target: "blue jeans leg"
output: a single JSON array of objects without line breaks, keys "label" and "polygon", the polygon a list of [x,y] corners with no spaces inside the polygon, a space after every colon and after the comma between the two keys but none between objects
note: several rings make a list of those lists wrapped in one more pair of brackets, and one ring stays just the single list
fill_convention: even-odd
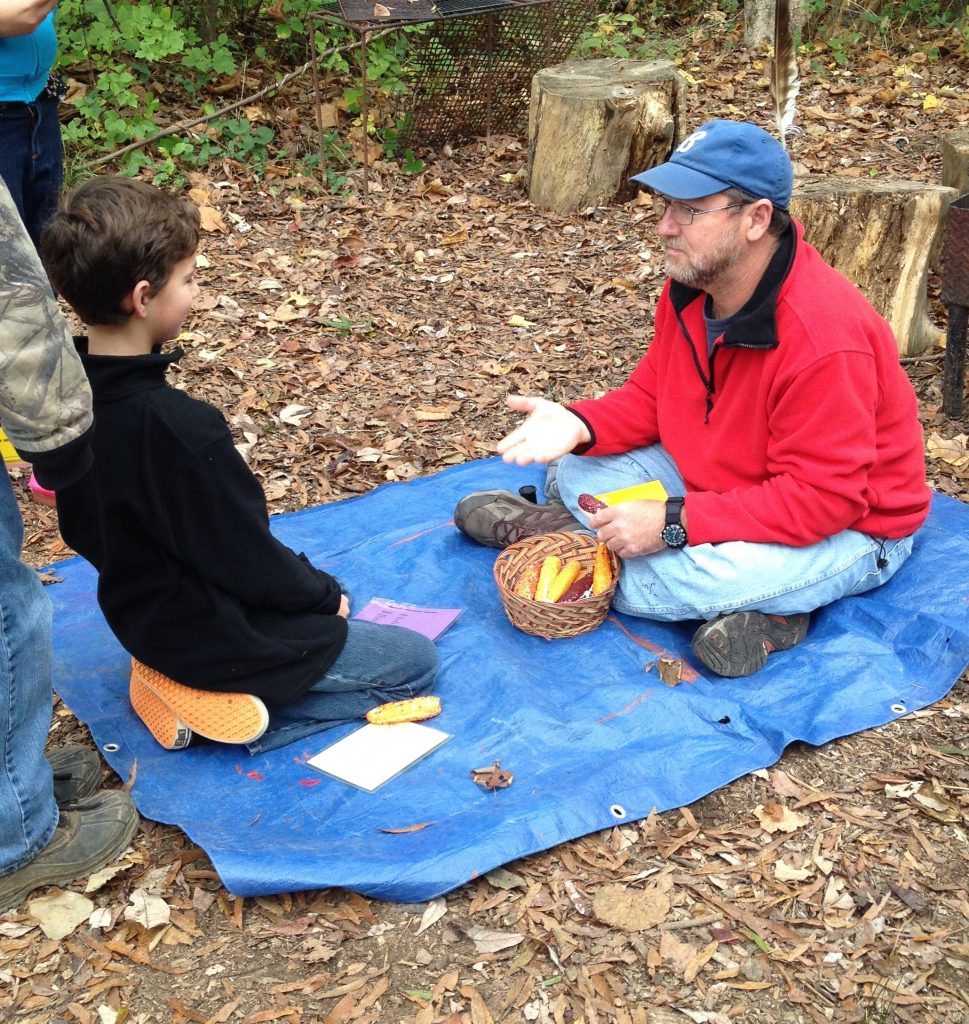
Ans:
[{"label": "blue jeans leg", "polygon": [[8,874],[31,862],[48,844],[58,821],[50,766],[43,755],[51,719],[51,605],[35,572],[20,561],[23,533],[22,519],[6,472],[0,472],[0,875]]},{"label": "blue jeans leg", "polygon": [[33,103],[15,104],[0,107],[0,177],[4,180],[34,244],[38,249],[42,229],[56,208],[63,182],[63,154],[57,101],[43,98]]},{"label": "blue jeans leg", "polygon": [[[885,541],[849,529],[815,544],[803,547],[738,541],[715,544],[689,545],[681,550],[669,550],[625,560],[613,607],[627,614],[665,621],[707,620],[719,614],[747,610],[786,615],[813,611],[843,597],[861,593],[887,582],[911,553],[913,537]],[[659,444],[620,455],[598,457],[566,456],[558,463],[556,481],[564,503],[581,517],[576,498],[583,491],[594,494],[658,478],[670,496],[685,494],[685,485],[669,454]]]},{"label": "blue jeans leg", "polygon": [[430,688],[437,674],[439,660],[434,644],[421,634],[401,627],[349,620],[346,645],[338,658],[326,675],[298,700],[289,704],[270,708],[270,725],[262,737],[247,746],[251,754],[261,753],[335,726],[363,718],[368,710],[383,703],[408,699],[419,695]]}]

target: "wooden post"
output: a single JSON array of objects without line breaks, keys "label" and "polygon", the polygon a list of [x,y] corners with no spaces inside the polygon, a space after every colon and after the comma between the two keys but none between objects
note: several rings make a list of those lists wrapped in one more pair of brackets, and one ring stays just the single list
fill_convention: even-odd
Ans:
[{"label": "wooden post", "polygon": [[684,135],[685,85],[671,61],[625,61],[606,59],[570,62],[543,69],[533,76],[529,120],[528,176],[529,198],[538,207],[560,213],[570,213],[631,197],[636,191],[627,178],[666,160]]}]

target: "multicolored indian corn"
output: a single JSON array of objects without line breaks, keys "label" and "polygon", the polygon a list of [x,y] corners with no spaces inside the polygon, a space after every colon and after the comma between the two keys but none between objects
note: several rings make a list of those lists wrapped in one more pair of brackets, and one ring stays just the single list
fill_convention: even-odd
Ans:
[{"label": "multicolored indian corn", "polygon": [[597,596],[607,591],[611,585],[613,580],[611,564],[607,547],[604,543],[599,543],[595,553],[593,573],[593,594]]}]

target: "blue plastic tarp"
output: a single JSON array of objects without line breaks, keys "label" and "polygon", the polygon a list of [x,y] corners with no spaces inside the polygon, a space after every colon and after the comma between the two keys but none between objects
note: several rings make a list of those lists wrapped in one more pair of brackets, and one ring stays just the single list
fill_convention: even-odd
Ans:
[{"label": "blue plastic tarp", "polygon": [[[63,581],[47,588],[55,608],[55,690],[91,732],[112,768],[124,779],[138,762],[132,795],[144,817],[179,826],[208,853],[228,890],[246,896],[339,886],[373,897],[408,902],[428,900],[513,859],[611,825],[687,804],[755,769],[772,765],[792,741],[818,744],[890,721],[942,698],[969,662],[969,506],[938,495],[909,561],[892,581],[870,594],[843,600],[815,614],[806,643],[770,658],[765,670],[740,680],[705,677],[690,657],[691,624],[666,625],[614,614],[593,634],[550,642],[521,633],[506,618],[491,574],[496,553],[462,538],[450,522],[457,499],[477,489],[541,484],[542,474],[489,460],[458,466],[431,477],[381,487],[366,496],[273,518],[278,537],[344,582],[357,610],[374,596],[434,607],[462,607],[462,615],[437,642],[443,663],[438,686],[444,712],[432,723],[454,738],[372,794],[314,772],[304,762],[353,728],[324,733],[255,758],[240,747],[209,745],[178,752],[162,751],[132,711],[127,698],[129,659],[110,634],[96,604],[96,573],[79,558],[54,567]],[[515,776],[510,788],[490,792],[473,783],[470,772],[497,761]],[[684,661],[686,679],[673,688],[660,682],[655,664],[660,655]],[[404,833],[382,832],[416,825],[427,827]]]}]

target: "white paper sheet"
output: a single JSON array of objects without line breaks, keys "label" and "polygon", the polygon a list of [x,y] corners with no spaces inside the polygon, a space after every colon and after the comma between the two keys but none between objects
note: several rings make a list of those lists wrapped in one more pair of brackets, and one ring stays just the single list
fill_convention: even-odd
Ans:
[{"label": "white paper sheet", "polygon": [[389,725],[367,724],[309,759],[306,763],[311,767],[359,788],[372,792],[451,738],[449,734],[429,726],[408,722]]}]

